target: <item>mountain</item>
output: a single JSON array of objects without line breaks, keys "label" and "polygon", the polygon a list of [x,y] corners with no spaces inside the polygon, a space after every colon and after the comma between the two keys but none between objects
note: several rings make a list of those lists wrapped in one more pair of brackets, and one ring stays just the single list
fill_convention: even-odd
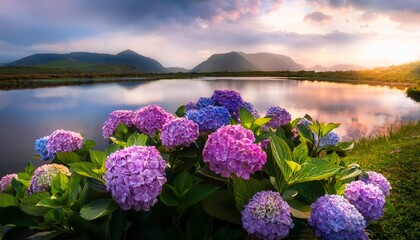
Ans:
[{"label": "mountain", "polygon": [[283,55],[264,52],[260,53],[247,54],[241,52],[240,54],[253,64],[257,66],[260,71],[297,71],[304,70],[304,66],[297,63],[291,58],[287,56]]},{"label": "mountain", "polygon": [[190,72],[190,70],[185,68],[179,67],[166,67],[166,70],[171,73],[185,73]]},{"label": "mountain", "polygon": [[320,65],[315,65],[314,67],[310,68],[307,69],[307,70],[319,72],[328,71],[350,71],[352,70],[357,71],[361,70],[365,70],[368,69],[362,66],[350,64],[337,64],[329,67],[327,67]]},{"label": "mountain", "polygon": [[[75,62],[84,63],[100,64],[121,65],[131,67],[139,72],[152,73],[166,73],[167,71],[159,62],[151,58],[146,57],[139,54],[130,50],[126,50],[115,55],[109,54],[98,53],[80,52],[74,52],[66,54],[58,54],[52,53],[40,54],[36,54],[17,60],[6,65],[9,66],[41,66],[50,64],[53,62],[59,62],[64,63],[66,62],[75,64]],[[67,66],[63,65],[64,69]]]}]

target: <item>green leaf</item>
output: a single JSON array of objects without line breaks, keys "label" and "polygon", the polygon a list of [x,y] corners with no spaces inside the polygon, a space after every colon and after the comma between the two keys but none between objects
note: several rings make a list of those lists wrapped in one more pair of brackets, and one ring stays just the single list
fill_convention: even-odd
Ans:
[{"label": "green leaf", "polygon": [[193,185],[193,181],[191,175],[187,172],[189,171],[184,171],[181,173],[175,178],[174,185],[179,195],[182,196],[190,189],[191,189]]},{"label": "green leaf", "polygon": [[54,209],[57,209],[65,207],[65,204],[60,201],[53,199],[43,199],[37,203],[36,206],[38,207],[42,207]]},{"label": "green leaf", "polygon": [[202,205],[206,213],[215,218],[231,223],[241,225],[241,216],[235,205],[236,205],[234,196],[229,191],[225,190],[219,190],[214,193],[204,200],[203,199]]},{"label": "green leaf", "polygon": [[95,168],[101,168],[104,163],[106,159],[106,155],[105,153],[100,151],[90,150],[89,153],[90,158],[91,162],[95,165]]},{"label": "green leaf", "polygon": [[49,199],[51,195],[47,192],[41,192],[37,193],[34,193],[27,196],[21,200],[21,204],[20,207],[24,213],[34,216],[43,216],[49,209],[44,207],[36,206],[38,202],[39,202],[44,199]]},{"label": "green leaf", "polygon": [[289,147],[285,141],[281,138],[277,136],[274,135],[270,137],[270,146],[272,151],[271,153],[275,162],[277,166],[280,170],[286,182],[288,183],[292,175],[292,171],[286,161],[288,161],[292,160],[291,152]]},{"label": "green leaf", "polygon": [[313,159],[307,162],[308,163],[303,164],[301,170],[293,177],[289,183],[290,184],[312,181],[316,180],[320,180],[328,178],[336,174],[341,168],[341,167],[331,163],[327,160],[321,159]]},{"label": "green leaf", "polygon": [[144,134],[140,134],[136,133],[130,136],[127,141],[127,145],[130,146],[136,145],[139,146],[145,146],[147,142],[148,138],[148,136]]},{"label": "green leaf", "polygon": [[292,174],[294,174],[300,170],[301,169],[301,165],[300,165],[297,163],[293,161],[286,161],[287,164],[290,168],[292,172]]},{"label": "green leaf", "polygon": [[311,181],[307,182],[299,183],[293,185],[288,188],[288,190],[293,190],[297,192],[297,194],[295,197],[299,199],[308,203],[310,203],[315,202],[318,198],[322,196],[326,193],[323,186],[320,181]]},{"label": "green leaf", "polygon": [[353,149],[354,147],[354,142],[340,142],[337,144],[337,148],[338,148],[342,151],[349,151]]},{"label": "green leaf", "polygon": [[159,194],[160,199],[165,205],[170,206],[179,206],[179,198],[176,188],[169,184],[164,184],[162,188],[162,191],[160,195]]},{"label": "green leaf", "polygon": [[[307,127],[303,125],[299,125],[297,126],[300,137],[303,139],[303,143],[307,142],[314,143],[314,136],[312,131]],[[311,124],[310,126],[312,126]]]},{"label": "green leaf", "polygon": [[191,206],[197,203],[206,198],[219,189],[220,187],[215,185],[205,184],[198,184],[200,185],[196,185],[189,190],[184,196],[181,201],[181,207],[185,209],[186,208]]},{"label": "green leaf", "polygon": [[71,205],[74,201],[76,201],[79,194],[80,189],[80,185],[79,184],[81,180],[81,175],[77,174],[72,174],[69,179],[68,185],[69,197],[69,201]]},{"label": "green leaf", "polygon": [[57,152],[56,155],[57,160],[61,163],[67,165],[71,163],[77,163],[82,161],[82,160],[79,155],[73,152]]},{"label": "green leaf", "polygon": [[113,153],[120,149],[120,145],[116,144],[112,144],[108,146],[105,150],[106,155],[108,156]]},{"label": "green leaf", "polygon": [[62,172],[58,172],[56,176],[54,178],[52,182],[51,189],[51,191],[54,197],[55,196],[60,195],[66,191],[68,187],[68,183],[69,179],[67,175],[60,173]]},{"label": "green leaf", "polygon": [[124,141],[119,140],[114,137],[110,137],[109,139],[114,143],[122,147],[128,147],[128,144]]},{"label": "green leaf", "polygon": [[285,201],[289,204],[290,208],[290,211],[293,216],[293,217],[298,218],[307,219],[310,215],[311,210],[310,206],[311,205],[297,199],[294,198],[296,197],[298,193],[296,191],[292,190],[286,190],[282,197],[283,197]]},{"label": "green leaf", "polygon": [[224,226],[217,231],[214,235],[212,239],[213,240],[233,240],[244,239],[244,237],[241,229],[231,229],[231,226],[227,225],[228,226]]},{"label": "green leaf", "polygon": [[78,153],[82,156],[86,155],[89,151],[89,150],[93,148],[96,144],[93,140],[85,140],[83,145],[81,149],[80,149]]},{"label": "green leaf", "polygon": [[72,171],[83,176],[96,179],[103,182],[102,176],[92,170],[95,169],[95,165],[93,163],[89,162],[79,162],[77,163],[70,163],[69,165]]},{"label": "green leaf", "polygon": [[337,180],[341,181],[358,177],[362,172],[362,170],[357,166],[359,165],[350,165],[350,166],[346,168],[341,170],[337,176],[336,175]]},{"label": "green leaf", "polygon": [[339,127],[341,125],[338,123],[329,123],[323,127],[322,137],[323,136],[324,136],[334,129]]},{"label": "green leaf", "polygon": [[236,177],[232,177],[232,183],[234,190],[233,192],[235,197],[236,202],[236,206],[239,211],[242,211],[244,205],[245,206],[249,201],[249,199],[253,197],[255,193],[265,190],[269,189],[270,188],[268,184],[267,184],[262,181],[257,180],[251,177],[249,180],[245,180],[241,178],[234,176]]},{"label": "green leaf", "polygon": [[191,212],[188,219],[186,228],[187,238],[191,240],[202,240],[207,239],[207,236],[210,230],[209,222],[209,218],[200,206],[196,206]]},{"label": "green leaf", "polygon": [[21,211],[22,210],[18,207],[12,206],[8,206],[10,207],[0,208],[0,224],[5,225],[10,224],[18,226],[32,227],[38,225],[32,220],[31,216],[28,215]]},{"label": "green leaf", "polygon": [[3,208],[11,206],[18,206],[18,199],[12,195],[10,194],[0,193],[0,208]]},{"label": "green leaf", "polygon": [[252,124],[254,120],[254,118],[251,112],[244,108],[245,107],[240,107],[239,111],[240,117],[240,122],[243,127],[247,129],[250,129]]},{"label": "green leaf", "polygon": [[80,211],[80,215],[83,219],[88,220],[90,221],[104,216],[109,214],[119,207],[118,206],[112,199],[99,199],[94,201],[93,201],[83,206]]},{"label": "green leaf", "polygon": [[266,117],[268,118],[258,118],[254,120],[251,127],[252,131],[254,131],[266,124],[271,120],[271,117]]},{"label": "green leaf", "polygon": [[34,167],[32,163],[30,162],[28,162],[26,167],[25,170],[25,171],[29,177],[29,178],[33,175],[34,171]]},{"label": "green leaf", "polygon": [[129,129],[124,123],[120,122],[117,126],[115,132],[115,136],[119,137],[120,138],[125,140],[126,138],[129,133]]},{"label": "green leaf", "polygon": [[306,144],[305,143],[301,143],[295,148],[294,149],[292,154],[292,158],[296,163],[301,164],[305,163],[308,158],[309,160],[308,153],[308,149]]},{"label": "green leaf", "polygon": [[185,109],[185,105],[180,106],[176,111],[175,114],[177,117],[184,117],[186,113]]}]

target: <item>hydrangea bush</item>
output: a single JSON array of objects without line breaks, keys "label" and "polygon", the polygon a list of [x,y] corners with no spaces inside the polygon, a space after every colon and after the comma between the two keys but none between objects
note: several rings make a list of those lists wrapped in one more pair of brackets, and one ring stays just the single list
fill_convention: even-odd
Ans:
[{"label": "hydrangea bush", "polygon": [[109,145],[104,149],[96,149],[94,141],[85,139],[78,133],[66,130],[57,130],[47,136],[35,140],[34,149],[43,165],[35,169],[30,162],[22,172],[3,176],[0,181],[0,225],[7,230],[2,234],[4,239],[18,239],[23,237],[54,239],[270,239],[367,239],[371,231],[370,227],[373,221],[379,221],[390,204],[389,198],[391,186],[383,175],[361,169],[357,163],[348,163],[341,158],[354,147],[352,142],[340,142],[339,136],[332,131],[340,124],[319,122],[309,116],[293,116],[281,106],[272,106],[260,115],[258,110],[234,90],[216,90],[212,96],[204,96],[198,99],[189,99],[172,114],[157,105],[143,106],[137,110],[116,110],[109,114],[102,127],[103,136],[109,140]]}]

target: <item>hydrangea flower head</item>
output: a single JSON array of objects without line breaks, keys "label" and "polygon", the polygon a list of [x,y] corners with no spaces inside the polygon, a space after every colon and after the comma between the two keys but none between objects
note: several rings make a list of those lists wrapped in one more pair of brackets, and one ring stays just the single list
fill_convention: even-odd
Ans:
[{"label": "hydrangea flower head", "polygon": [[53,159],[54,157],[54,153],[49,152],[47,148],[48,141],[49,137],[44,137],[42,138],[37,139],[36,138],[34,147],[35,151],[39,154],[41,160],[47,161]]},{"label": "hydrangea flower head", "polygon": [[123,123],[127,126],[129,127],[133,125],[134,113],[133,111],[127,110],[116,110],[112,112],[104,123],[102,129],[104,138],[108,138],[113,135],[119,123]]},{"label": "hydrangea flower head", "polygon": [[311,123],[312,125],[312,122],[306,118],[301,118],[297,124],[298,125],[302,125],[306,127],[308,127]]},{"label": "hydrangea flower head", "polygon": [[249,179],[250,175],[257,171],[261,170],[266,161],[266,153],[262,150],[260,145],[254,143],[255,139],[252,132],[239,125],[228,125],[220,128],[214,133],[210,134],[203,151],[204,162],[208,163],[210,170],[227,178],[233,174],[244,179]]},{"label": "hydrangea flower head", "polygon": [[392,188],[390,184],[386,178],[381,174],[373,171],[367,171],[368,176],[367,177],[364,175],[360,175],[360,180],[366,183],[367,184],[372,184],[380,188],[386,197],[390,195],[390,191]]},{"label": "hydrangea flower head", "polygon": [[189,101],[185,106],[185,111],[187,112],[191,110],[196,110],[197,108],[197,104],[194,102],[193,101]]},{"label": "hydrangea flower head", "polygon": [[320,140],[319,146],[321,147],[330,146],[336,146],[338,143],[340,139],[340,138],[337,134],[333,132],[329,132],[329,133],[322,137]]},{"label": "hydrangea flower head", "polygon": [[376,221],[383,216],[383,211],[385,204],[385,196],[379,187],[375,186],[371,184],[366,184],[361,181],[354,181],[346,185],[345,194],[346,199],[357,208],[364,217],[367,222]]},{"label": "hydrangea flower head", "polygon": [[265,123],[265,127],[278,128],[285,125],[289,122],[291,121],[291,116],[289,112],[288,112],[284,109],[278,106],[271,106],[273,107],[269,107],[265,116],[266,117],[272,117],[272,118],[266,125]]},{"label": "hydrangea flower head", "polygon": [[55,130],[48,138],[47,149],[49,153],[50,154],[54,154],[57,152],[70,152],[78,150],[82,147],[83,141],[83,137],[78,133],[70,131],[62,130]]},{"label": "hydrangea flower head", "polygon": [[177,118],[173,120],[166,123],[163,127],[161,131],[160,137],[162,141],[162,145],[163,145],[167,148],[172,148],[178,146],[188,146],[192,143],[198,138],[199,134],[199,125],[194,122],[185,118]]},{"label": "hydrangea flower head", "polygon": [[252,114],[254,118],[259,118],[260,116],[260,114],[258,110],[249,102],[242,102],[241,107],[245,108],[246,109]]},{"label": "hydrangea flower head", "polygon": [[4,176],[0,179],[0,193],[1,193],[7,189],[5,188],[7,188],[11,185],[12,181],[13,178],[17,179],[18,177],[18,175],[16,174],[8,174]]},{"label": "hydrangea flower head", "polygon": [[48,164],[40,166],[36,170],[35,168],[34,174],[30,182],[30,186],[28,189],[28,193],[31,194],[48,190],[52,185],[52,183],[57,174],[60,172],[65,175],[70,176],[71,174],[69,170],[66,166],[59,164]]},{"label": "hydrangea flower head", "polygon": [[163,110],[160,106],[156,105],[149,105],[140,109],[135,112],[134,124],[138,130],[152,137],[156,132],[161,130],[164,124],[174,119],[174,116],[167,112]]},{"label": "hydrangea flower head", "polygon": [[294,227],[291,217],[289,205],[285,202],[278,192],[268,191],[262,191],[255,194],[245,207],[242,213],[241,211],[243,228],[251,235],[255,235],[259,239],[267,239],[272,240],[285,238],[289,234],[289,230]]},{"label": "hydrangea flower head", "polygon": [[215,101],[213,99],[206,97],[200,97],[196,105],[198,110],[199,109],[204,108],[204,107],[211,106],[215,104]]},{"label": "hydrangea flower head", "polygon": [[211,98],[213,100],[219,105],[224,106],[229,112],[233,118],[238,119],[239,109],[243,101],[243,100],[239,93],[233,90],[215,90]]},{"label": "hydrangea flower head", "polygon": [[106,171],[104,178],[106,182],[106,189],[111,192],[113,198],[119,205],[124,210],[134,209],[136,211],[142,210],[147,211],[158,201],[157,198],[162,190],[162,185],[167,181],[164,173],[166,163],[162,158],[158,150],[153,146],[132,146],[115,152],[108,156],[105,163]]},{"label": "hydrangea flower head", "polygon": [[228,111],[225,107],[217,106],[208,106],[201,109],[188,111],[186,114],[186,118],[191,120],[199,125],[200,132],[212,132],[223,126],[224,126],[230,123],[230,115]]},{"label": "hydrangea flower head", "polygon": [[325,195],[317,199],[317,201],[310,206],[312,210],[308,221],[309,225],[313,228],[316,236],[322,239],[336,239],[355,240],[368,239],[367,235],[364,229],[366,226],[366,222],[360,212],[348,201],[344,197],[336,195]]}]

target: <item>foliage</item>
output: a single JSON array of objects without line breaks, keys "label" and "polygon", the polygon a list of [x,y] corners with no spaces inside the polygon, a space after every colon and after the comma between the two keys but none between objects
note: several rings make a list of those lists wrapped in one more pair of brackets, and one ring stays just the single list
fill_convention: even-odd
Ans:
[{"label": "foliage", "polygon": [[[247,110],[238,105],[239,109],[232,109],[238,114],[231,118],[231,125],[221,127],[212,133],[201,132],[190,145],[184,143],[177,146],[163,146],[160,130],[146,134],[138,130],[143,123],[137,122],[131,128],[120,122],[113,130],[108,147],[103,151],[93,150],[94,141],[84,139],[83,146],[70,152],[57,152],[50,163],[63,164],[71,170],[71,175],[57,173],[50,181],[50,188],[42,192],[32,193],[28,192],[35,170],[30,162],[24,172],[20,172],[0,196],[0,224],[9,230],[4,235],[4,239],[23,238],[43,239],[64,238],[119,239],[246,239],[248,233],[255,234],[247,238],[264,238],[264,227],[291,216],[293,222],[286,225],[292,229],[278,233],[282,236],[289,234],[290,238],[315,238],[314,232],[309,226],[307,220],[311,213],[311,205],[324,195],[343,195],[347,183],[357,180],[363,170],[353,161],[344,161],[342,157],[354,147],[352,142],[340,142],[335,145],[321,145],[320,140],[340,125],[335,123],[321,123],[306,115],[309,125],[302,125],[299,118],[276,128],[266,125],[272,117],[256,118]],[[204,151],[211,151],[217,154],[217,163],[223,174],[216,174],[205,160]],[[272,208],[277,201],[283,205],[276,210],[276,220],[271,219],[271,211],[254,203],[249,205],[250,199],[257,199]],[[248,222],[257,221],[259,216],[271,223],[260,224],[256,232],[249,226],[244,231],[243,226],[245,208]],[[175,115],[167,119],[162,128],[185,115],[185,106],[180,106]],[[147,208],[130,208],[126,201],[137,204],[147,200]],[[262,168],[249,166],[254,155],[262,159],[255,164],[265,163]],[[276,201],[265,199],[264,190],[276,193]],[[223,162],[227,159],[227,164],[235,170],[228,173],[223,171]],[[220,132],[221,138],[211,146],[207,143]],[[165,169],[157,175],[157,163],[163,163]],[[137,110],[133,122],[144,112]],[[215,101],[215,106],[227,103]],[[151,193],[159,193],[155,200]],[[122,180],[123,184],[113,185]],[[173,138],[181,137],[174,133]]]}]

